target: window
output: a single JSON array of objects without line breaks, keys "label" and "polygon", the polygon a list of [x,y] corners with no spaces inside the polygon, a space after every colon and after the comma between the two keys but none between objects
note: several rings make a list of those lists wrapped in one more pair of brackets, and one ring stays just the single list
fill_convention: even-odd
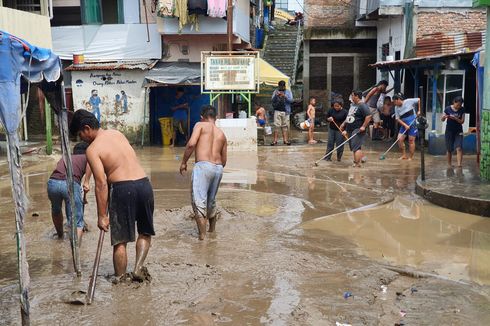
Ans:
[{"label": "window", "polygon": [[2,0],[4,1],[0,1],[0,3],[3,3],[3,6],[6,7],[18,10],[34,13],[42,14],[47,7],[46,2],[43,0]]},{"label": "window", "polygon": [[[443,70],[438,77],[437,80],[436,104],[435,119],[433,116],[433,77],[432,72],[427,77],[428,86],[427,89],[426,100],[427,116],[431,130],[443,131],[442,128],[442,122],[440,121],[440,117],[445,107],[450,105],[455,97],[459,96],[463,96],[464,92],[465,78],[465,70]],[[435,121],[435,128],[431,127]]]},{"label": "window", "polygon": [[113,24],[124,23],[123,0],[81,0],[81,4],[82,20],[83,24]]},{"label": "window", "polygon": [[275,8],[282,9],[287,11],[288,9],[288,0],[276,0],[275,3]]},{"label": "window", "polygon": [[[442,112],[445,107],[450,105],[455,97],[459,96],[463,96],[464,92],[465,74],[465,70],[443,70],[439,76],[437,82],[436,112]],[[432,75],[428,75],[428,83],[426,101],[427,112],[432,112]]]}]

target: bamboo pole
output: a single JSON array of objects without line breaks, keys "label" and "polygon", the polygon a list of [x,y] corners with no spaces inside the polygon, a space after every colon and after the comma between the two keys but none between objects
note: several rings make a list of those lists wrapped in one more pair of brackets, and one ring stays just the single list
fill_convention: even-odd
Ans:
[{"label": "bamboo pole", "polygon": [[46,154],[51,156],[52,152],[53,145],[52,138],[52,125],[51,120],[52,116],[51,111],[51,107],[46,98],[44,98],[45,104],[45,116],[46,136]]},{"label": "bamboo pole", "polygon": [[70,240],[74,269],[78,277],[81,276],[81,272],[79,250],[77,231],[77,223],[75,213],[74,189],[73,180],[73,170],[70,149],[70,143],[68,129],[68,125],[67,110],[64,106],[60,111],[58,116],[59,118],[59,123],[61,139],[61,145],[63,154],[63,158],[66,170],[66,178],[68,193],[70,199],[71,213],[71,221]]},{"label": "bamboo pole", "polygon": [[19,284],[22,326],[30,325],[29,306],[29,291],[30,279],[26,251],[26,246],[24,234],[24,223],[27,207],[27,200],[25,194],[21,164],[21,157],[19,143],[19,137],[16,131],[15,133],[7,134],[7,140],[8,150],[7,152],[9,168],[11,173],[12,195],[15,207],[16,233],[18,261]]}]

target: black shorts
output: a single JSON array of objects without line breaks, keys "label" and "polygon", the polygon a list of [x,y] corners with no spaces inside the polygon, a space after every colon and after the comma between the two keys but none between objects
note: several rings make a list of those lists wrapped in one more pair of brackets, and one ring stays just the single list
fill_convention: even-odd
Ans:
[{"label": "black shorts", "polygon": [[356,129],[349,133],[350,138],[353,134],[357,133],[356,136],[349,140],[349,146],[351,151],[355,153],[356,152],[362,149],[362,145],[363,145],[366,138],[366,132],[360,133],[359,129]]},{"label": "black shorts", "polygon": [[450,132],[446,132],[445,135],[446,147],[447,151],[451,153],[455,151],[458,148],[462,149],[463,147],[463,132],[456,132],[458,133]]},{"label": "black shorts", "polygon": [[139,234],[147,235],[151,236],[155,235],[153,223],[154,199],[152,187],[148,177],[143,179],[111,183],[109,211],[111,238],[111,243],[113,246],[121,243],[135,242],[135,223]]}]

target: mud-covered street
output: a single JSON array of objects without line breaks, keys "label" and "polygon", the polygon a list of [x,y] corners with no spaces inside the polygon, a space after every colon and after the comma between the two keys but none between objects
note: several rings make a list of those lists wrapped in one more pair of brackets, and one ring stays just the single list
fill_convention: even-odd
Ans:
[{"label": "mud-covered street", "polygon": [[[490,325],[490,221],[480,217],[456,212],[434,206],[412,193],[419,170],[418,161],[402,162],[392,158],[379,162],[379,151],[368,152],[368,162],[363,169],[350,168],[350,152],[341,163],[320,163],[319,167],[312,167],[312,163],[324,154],[324,145],[262,148],[257,153],[231,153],[218,197],[221,216],[217,224],[217,232],[203,241],[198,241],[195,223],[191,218],[189,176],[183,177],[177,173],[183,149],[144,148],[136,151],[154,187],[156,232],[146,264],[153,279],[151,283],[111,284],[112,252],[108,239],[104,244],[94,304],[90,306],[74,306],[66,303],[73,291],[86,290],[97,244],[96,210],[93,183],[84,215],[90,229],[83,239],[81,254],[83,276],[78,280],[73,271],[69,240],[55,240],[46,190],[46,183],[59,155],[48,156],[33,154],[23,156],[25,181],[30,203],[26,227],[27,248],[31,278],[31,324],[40,325],[331,325],[342,324],[365,325]],[[20,321],[18,294],[15,227],[7,162],[3,158],[0,164],[0,313],[2,325],[18,325]],[[130,269],[134,263],[134,245],[129,245]],[[428,167],[439,158],[428,157]]]}]

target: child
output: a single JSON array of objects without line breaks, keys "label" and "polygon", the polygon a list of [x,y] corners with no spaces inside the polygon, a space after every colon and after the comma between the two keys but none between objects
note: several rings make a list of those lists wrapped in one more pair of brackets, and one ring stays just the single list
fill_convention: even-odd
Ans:
[{"label": "child", "polygon": [[255,106],[256,112],[256,122],[258,127],[264,127],[267,123],[267,117],[265,109],[260,105],[256,104],[256,108]]},{"label": "child", "polygon": [[[62,159],[58,161],[55,169],[51,175],[47,185],[48,197],[51,202],[52,214],[52,219],[59,239],[63,238],[63,223],[62,204],[65,203],[65,211],[68,221],[68,225],[72,225],[68,218],[71,214],[71,206],[69,200],[66,178],[66,170],[63,158]],[[85,153],[88,146],[87,143],[82,142],[77,144],[74,148],[72,158],[74,189],[75,211],[73,215],[77,222],[77,233],[80,245],[84,226],[83,213],[83,207],[84,203],[82,199],[82,178],[86,175],[83,184],[83,191],[85,195],[89,190],[89,183],[91,172]]]},{"label": "child", "polygon": [[318,142],[314,140],[313,132],[314,134],[315,117],[315,113],[316,107],[315,109],[316,103],[316,98],[312,97],[311,97],[309,101],[308,109],[307,110],[307,114],[308,120],[310,124],[308,132],[308,144],[315,144]]}]

